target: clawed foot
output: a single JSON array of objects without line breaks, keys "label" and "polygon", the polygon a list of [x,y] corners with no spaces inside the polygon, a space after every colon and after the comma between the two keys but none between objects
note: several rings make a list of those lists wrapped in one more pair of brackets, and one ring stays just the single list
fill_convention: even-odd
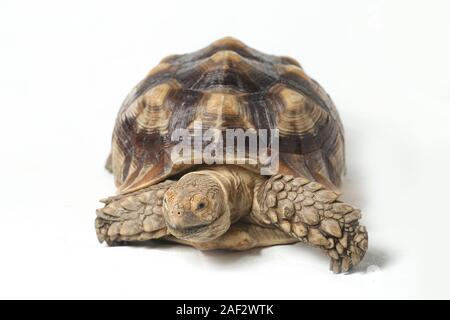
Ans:
[{"label": "clawed foot", "polygon": [[[123,245],[125,242],[136,241],[143,241],[161,237],[167,234],[164,222],[159,216],[155,215],[146,216],[143,214],[131,213],[131,214],[121,209],[115,210],[116,216],[107,213],[111,209],[111,205],[97,210],[97,217],[95,221],[95,224],[97,235],[99,242],[105,242],[111,246]],[[116,215],[120,213],[120,218]]]},{"label": "clawed foot", "polygon": [[117,245],[124,242],[137,241],[143,241],[162,237],[168,234],[162,213],[162,200],[166,189],[174,182],[170,181],[165,182],[132,194],[116,196],[103,200],[106,207],[96,210],[97,217],[95,223],[98,240],[101,242],[105,242],[109,245]]},{"label": "clawed foot", "polygon": [[331,259],[330,264],[330,269],[335,273],[342,273],[347,272],[361,261],[365,254],[368,248],[368,235],[365,226],[358,226],[352,231],[345,231],[344,236],[338,240],[334,248],[326,250]]},{"label": "clawed foot", "polygon": [[268,180],[261,188],[258,197],[259,211],[263,214],[254,213],[256,218],[267,224],[274,224],[287,233],[301,241],[322,249],[331,257],[331,270],[336,273],[347,272],[360,262],[368,248],[368,235],[365,227],[358,224],[361,217],[360,210],[338,200],[339,195],[333,191],[325,189],[321,184],[302,178],[294,178],[290,176],[277,175]]}]

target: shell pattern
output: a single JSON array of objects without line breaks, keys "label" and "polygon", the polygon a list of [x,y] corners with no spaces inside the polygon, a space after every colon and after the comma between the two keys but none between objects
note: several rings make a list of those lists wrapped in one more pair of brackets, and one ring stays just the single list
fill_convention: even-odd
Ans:
[{"label": "shell pattern", "polygon": [[134,88],[124,101],[117,118],[112,141],[112,167],[119,192],[128,193],[159,182],[178,173],[191,169],[192,165],[180,165],[172,163],[170,156],[174,143],[170,138],[176,128],[192,128],[194,121],[201,120],[204,130],[212,127],[223,131],[227,128],[258,129],[279,129],[279,173],[298,175],[317,181],[333,189],[339,187],[344,169],[344,144],[343,129],[336,108],[328,95],[317,82],[307,76],[298,62],[291,58],[268,55],[255,50],[232,38],[224,38],[194,53],[166,57]]}]

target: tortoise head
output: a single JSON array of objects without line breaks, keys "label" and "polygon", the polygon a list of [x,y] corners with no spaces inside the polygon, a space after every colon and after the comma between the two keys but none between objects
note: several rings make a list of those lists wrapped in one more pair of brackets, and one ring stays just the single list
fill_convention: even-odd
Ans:
[{"label": "tortoise head", "polygon": [[177,182],[172,185],[165,193],[163,201],[163,213],[168,230],[174,237],[195,242],[205,242],[217,238],[226,232],[230,226],[230,212],[227,206],[226,195],[224,188],[214,177],[206,173],[200,173],[194,172],[185,175]]}]

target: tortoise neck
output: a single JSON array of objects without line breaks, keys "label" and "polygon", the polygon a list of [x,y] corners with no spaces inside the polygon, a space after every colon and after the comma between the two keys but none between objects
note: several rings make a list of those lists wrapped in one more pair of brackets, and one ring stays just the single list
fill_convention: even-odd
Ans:
[{"label": "tortoise neck", "polygon": [[260,184],[263,179],[262,177],[248,170],[237,166],[227,165],[225,166],[213,166],[209,168],[197,171],[195,173],[206,174],[215,179],[222,188],[226,197],[226,202],[229,206],[231,223],[234,223],[242,217],[248,215],[252,208],[255,185]]}]

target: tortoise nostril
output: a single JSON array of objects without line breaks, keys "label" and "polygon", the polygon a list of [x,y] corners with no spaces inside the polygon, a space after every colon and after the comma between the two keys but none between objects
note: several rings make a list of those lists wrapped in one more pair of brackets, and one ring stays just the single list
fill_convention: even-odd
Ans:
[{"label": "tortoise nostril", "polygon": [[176,214],[180,216],[182,214],[181,210],[177,210],[176,213]]}]

